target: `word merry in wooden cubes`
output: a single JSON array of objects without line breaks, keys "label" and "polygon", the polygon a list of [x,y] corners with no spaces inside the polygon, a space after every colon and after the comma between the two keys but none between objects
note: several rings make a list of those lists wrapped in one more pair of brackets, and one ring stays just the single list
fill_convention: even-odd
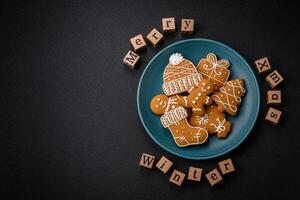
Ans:
[{"label": "word merry in wooden cubes", "polygon": [[155,159],[155,156],[143,153],[140,160],[139,165],[147,168],[152,169]]},{"label": "word merry in wooden cubes", "polygon": [[281,116],[282,112],[278,110],[271,107],[270,107],[265,118],[265,122],[266,121],[274,125],[278,124],[279,120]]},{"label": "word merry in wooden cubes", "polygon": [[266,78],[266,80],[272,89],[274,88],[284,80],[284,78],[279,74],[277,70],[274,70],[273,72],[269,74]]},{"label": "word merry in wooden cubes", "polygon": [[130,39],[130,41],[135,52],[139,52],[137,51],[141,50],[146,47],[146,44],[144,39],[142,35],[140,34]]},{"label": "word merry in wooden cubes", "polygon": [[230,158],[225,160],[224,160],[218,163],[219,168],[222,174],[222,175],[230,173],[234,171],[235,171],[235,169],[231,159]]},{"label": "word merry in wooden cubes", "polygon": [[181,22],[181,31],[182,33],[193,34],[194,32],[194,25],[195,27],[194,19],[182,19]]},{"label": "word merry in wooden cubes", "polygon": [[171,161],[166,158],[167,157],[162,156],[161,158],[156,165],[156,167],[162,171],[163,173],[167,173],[169,169],[170,169],[173,164]]},{"label": "word merry in wooden cubes", "polygon": [[189,168],[188,179],[191,180],[195,181],[200,182],[202,173],[203,170],[200,168],[190,166]]},{"label": "word merry in wooden cubes", "polygon": [[162,28],[163,32],[175,32],[175,18],[173,17],[169,18],[162,18]]},{"label": "word merry in wooden cubes", "polygon": [[222,176],[220,174],[217,169],[215,169],[211,171],[205,175],[206,178],[211,186],[213,186],[223,180]]},{"label": "word merry in wooden cubes", "polygon": [[185,174],[184,173],[179,171],[175,169],[174,169],[172,174],[169,180],[171,182],[179,186],[181,186],[183,181],[185,177]]},{"label": "word merry in wooden cubes", "polygon": [[255,64],[259,74],[262,74],[271,70],[271,66],[269,62],[267,57],[263,57],[265,58],[262,58],[258,60],[255,61]]},{"label": "word merry in wooden cubes", "polygon": [[131,68],[134,69],[140,58],[141,57],[132,51],[130,49],[124,58],[123,61],[124,65],[125,64]]},{"label": "word merry in wooden cubes", "polygon": [[163,34],[161,34],[158,30],[154,28],[146,37],[149,42],[155,47],[163,40]]},{"label": "word merry in wooden cubes", "polygon": [[279,90],[269,90],[267,93],[267,104],[270,105],[277,105],[281,104],[281,91]]}]

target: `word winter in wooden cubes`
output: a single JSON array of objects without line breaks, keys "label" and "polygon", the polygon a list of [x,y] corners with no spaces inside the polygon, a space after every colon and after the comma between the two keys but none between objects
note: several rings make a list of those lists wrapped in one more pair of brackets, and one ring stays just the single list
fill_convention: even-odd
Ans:
[{"label": "word winter in wooden cubes", "polygon": [[203,170],[200,168],[190,166],[189,168],[188,179],[191,180],[195,181],[200,182],[202,173]]},{"label": "word winter in wooden cubes", "polygon": [[220,174],[217,169],[215,169],[211,171],[205,175],[206,179],[207,179],[211,186],[213,186],[223,180],[222,176]]},{"label": "word winter in wooden cubes", "polygon": [[181,186],[183,181],[185,177],[185,174],[175,169],[174,169],[172,174],[169,180],[171,182],[179,186]]},{"label": "word winter in wooden cubes", "polygon": [[181,22],[181,31],[182,33],[193,34],[194,32],[194,25],[195,27],[194,19],[182,19]]},{"label": "word winter in wooden cubes", "polygon": [[140,50],[144,49],[146,47],[146,43],[142,35],[140,34],[136,36],[135,36],[132,38],[130,40],[131,43],[133,48],[134,48],[134,51],[137,52]]},{"label": "word winter in wooden cubes", "polygon": [[157,162],[156,167],[162,171],[163,173],[167,173],[169,169],[170,169],[173,164],[171,161],[166,158],[167,157],[162,156],[160,160]]},{"label": "word winter in wooden cubes", "polygon": [[270,105],[277,105],[281,104],[281,91],[279,90],[269,90],[267,93],[267,104]]},{"label": "word winter in wooden cubes", "polygon": [[162,28],[163,32],[175,32],[175,18],[173,17],[169,18],[162,18]]},{"label": "word winter in wooden cubes", "polygon": [[134,69],[140,58],[141,57],[132,51],[130,49],[124,58],[123,61],[124,65],[125,64],[131,68]]},{"label": "word winter in wooden cubes", "polygon": [[155,47],[163,40],[163,34],[161,34],[158,30],[154,28],[146,37],[149,42]]},{"label": "word winter in wooden cubes", "polygon": [[284,79],[279,73],[277,70],[274,70],[273,72],[269,74],[266,78],[266,80],[272,89],[274,88],[284,80]]},{"label": "word winter in wooden cubes", "polygon": [[144,153],[143,153],[141,157],[139,165],[147,168],[152,169],[154,163],[155,157],[155,156]]},{"label": "word winter in wooden cubes", "polygon": [[267,57],[263,57],[265,58],[262,58],[258,60],[255,61],[255,64],[259,74],[262,74],[271,70],[271,66],[269,62]]},{"label": "word winter in wooden cubes", "polygon": [[270,107],[265,118],[265,122],[266,121],[274,125],[278,124],[279,121],[281,116],[282,112],[278,110],[271,107]]},{"label": "word winter in wooden cubes", "polygon": [[218,163],[219,168],[222,174],[222,175],[230,173],[234,171],[235,171],[235,169],[231,159],[226,159],[228,160],[224,160]]}]

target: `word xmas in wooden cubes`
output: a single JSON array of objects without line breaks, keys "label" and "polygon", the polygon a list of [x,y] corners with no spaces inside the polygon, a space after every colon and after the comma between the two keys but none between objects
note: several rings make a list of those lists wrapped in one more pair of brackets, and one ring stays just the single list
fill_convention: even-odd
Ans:
[{"label": "word xmas in wooden cubes", "polygon": [[[213,186],[222,181],[223,179],[222,175],[228,174],[234,172],[235,168],[231,159],[230,158],[219,162],[218,165],[219,170],[216,168],[207,173],[205,176],[211,186]],[[168,181],[178,186],[181,186],[186,178],[186,173],[181,171],[182,170],[174,169],[173,167],[173,170]],[[187,180],[191,181],[200,182],[202,177],[203,169],[198,167],[192,166],[190,166],[187,175]],[[156,168],[163,172],[165,174],[167,174],[173,166],[173,162],[164,156],[162,156],[156,164]],[[150,154],[143,153],[140,159],[139,164],[141,166],[149,169],[153,169],[154,164],[155,160],[155,156],[154,156]]]}]

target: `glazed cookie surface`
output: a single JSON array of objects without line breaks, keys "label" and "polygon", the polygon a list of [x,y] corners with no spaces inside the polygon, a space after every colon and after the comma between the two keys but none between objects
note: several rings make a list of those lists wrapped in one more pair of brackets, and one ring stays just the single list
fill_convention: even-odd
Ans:
[{"label": "glazed cookie surface", "polygon": [[169,63],[166,67],[163,74],[163,82],[164,82],[162,86],[164,93],[168,96],[169,96],[186,92],[192,87],[196,86],[201,79],[202,81],[202,75],[198,72],[196,68],[192,62],[186,59],[184,59],[182,55],[178,53],[176,53],[171,55],[169,59]]},{"label": "glazed cookie surface", "polygon": [[206,103],[207,104],[209,105],[211,102],[210,98],[208,98],[208,94],[209,96],[213,91],[213,85],[210,80],[206,79],[202,79],[204,80],[199,81],[198,85],[190,90],[187,99],[187,107],[192,108],[192,112],[193,112],[200,116],[204,115],[205,111],[203,107]]},{"label": "glazed cookie surface", "polygon": [[217,105],[213,104],[205,108],[205,113],[202,117],[193,112],[190,117],[189,120],[189,124],[203,128],[205,128],[208,132],[208,133],[212,134],[216,133],[218,138],[226,138],[231,129],[231,122],[227,121],[225,117],[225,113],[218,110]]},{"label": "glazed cookie surface", "polygon": [[233,79],[235,80],[228,81],[224,86],[220,88],[220,91],[210,97],[214,100],[213,101],[218,105],[218,109],[221,113],[222,112],[224,111],[233,116],[237,114],[238,108],[242,101],[242,97],[245,95],[246,91],[244,87],[244,81],[241,79]]},{"label": "glazed cookie surface", "polygon": [[159,94],[152,98],[150,105],[152,112],[157,115],[163,115],[164,113],[176,108],[180,106],[184,107],[185,109],[187,106],[187,97],[186,97],[179,95],[174,95],[169,97],[163,94]]},{"label": "glazed cookie surface", "polygon": [[212,53],[209,53],[206,58],[201,59],[198,64],[196,69],[200,72],[203,77],[212,81],[214,91],[218,91],[227,81],[230,74],[230,71],[227,69],[230,65],[228,60],[222,59],[218,61],[216,55]]}]

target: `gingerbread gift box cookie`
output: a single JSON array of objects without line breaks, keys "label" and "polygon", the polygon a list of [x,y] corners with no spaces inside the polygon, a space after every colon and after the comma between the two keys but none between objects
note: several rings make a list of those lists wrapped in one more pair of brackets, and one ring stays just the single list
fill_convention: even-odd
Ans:
[{"label": "gingerbread gift box cookie", "polygon": [[164,93],[168,96],[170,96],[176,94],[180,94],[186,92],[191,88],[197,85],[200,80],[202,80],[202,75],[198,72],[196,68],[192,62],[186,59],[184,59],[182,55],[178,53],[175,53],[171,55],[169,59],[169,63],[166,67],[163,74],[163,82],[162,86]]},{"label": "gingerbread gift box cookie", "polygon": [[224,111],[233,116],[237,114],[238,106],[241,104],[242,98],[245,95],[246,91],[244,87],[244,81],[241,79],[233,79],[235,80],[228,81],[224,86],[220,88],[220,91],[210,97],[214,100],[213,101],[219,106],[217,107],[220,112]]},{"label": "gingerbread gift box cookie", "polygon": [[206,129],[199,127],[194,127],[189,125],[187,119],[188,114],[185,108],[187,104],[186,97],[175,95],[168,97],[165,95],[161,94],[155,96],[151,101],[150,106],[153,113],[157,115],[162,115],[160,119],[162,124],[164,128],[168,128],[170,131],[176,144],[181,147],[185,147],[191,145],[195,145],[204,143],[208,137],[208,133]]},{"label": "gingerbread gift box cookie", "polygon": [[231,129],[231,122],[227,121],[225,117],[225,113],[221,112],[217,109],[217,105],[213,104],[209,106],[205,108],[205,113],[203,116],[199,116],[198,114],[193,112],[190,117],[189,120],[189,124],[203,128],[205,128],[208,132],[208,133],[212,134],[216,133],[217,137],[220,138],[226,138]]},{"label": "gingerbread gift box cookie", "polygon": [[206,58],[201,59],[198,64],[197,66],[197,70],[201,73],[202,77],[211,80],[213,84],[213,87],[214,91],[218,91],[227,81],[230,74],[230,71],[227,69],[230,65],[228,60],[222,59],[218,61],[216,55],[212,53],[209,53]]}]

